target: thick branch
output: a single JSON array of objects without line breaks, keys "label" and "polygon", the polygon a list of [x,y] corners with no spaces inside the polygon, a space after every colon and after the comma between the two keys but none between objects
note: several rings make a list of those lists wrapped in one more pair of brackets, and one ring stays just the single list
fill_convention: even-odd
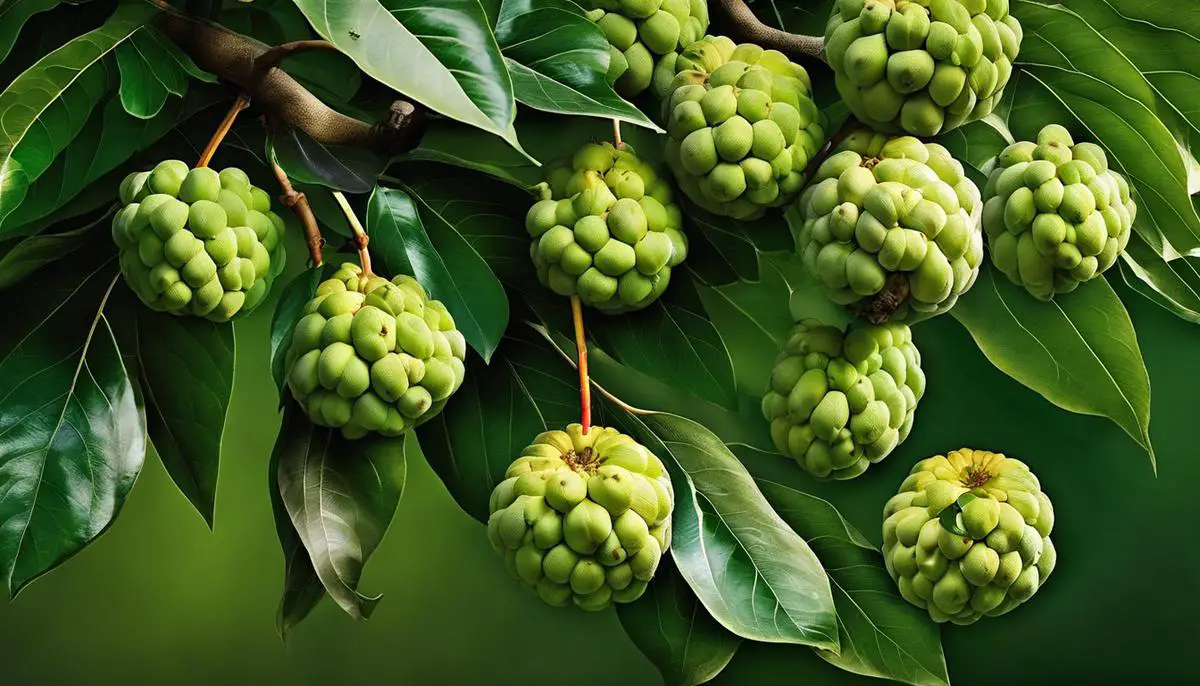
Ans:
[{"label": "thick branch", "polygon": [[162,3],[155,2],[163,11],[155,24],[188,54],[198,66],[235,85],[249,96],[255,105],[269,115],[304,131],[321,143],[375,149],[391,156],[410,150],[416,146],[424,130],[425,111],[404,100],[395,100],[382,122],[371,125],[333,110],[273,63],[297,49],[311,49],[314,45],[281,49],[273,53],[271,46],[213,23],[186,16]]},{"label": "thick branch", "polygon": [[801,56],[822,59],[822,52],[824,45],[823,37],[789,33],[764,24],[753,12],[744,0],[716,0],[716,5],[726,18],[728,32],[739,41],[753,43],[767,49],[774,49],[793,57]]},{"label": "thick branch", "polygon": [[329,50],[336,51],[336,46],[326,40],[300,40],[284,43],[273,47],[255,59],[256,67],[263,70],[278,66],[279,62],[288,56],[300,52],[314,50]]}]

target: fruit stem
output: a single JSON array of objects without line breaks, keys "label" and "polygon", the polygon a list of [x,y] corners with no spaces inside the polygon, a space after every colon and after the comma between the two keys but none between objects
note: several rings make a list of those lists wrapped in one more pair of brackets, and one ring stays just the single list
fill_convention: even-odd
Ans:
[{"label": "fruit stem", "polygon": [[[594,380],[589,378],[589,385],[593,386],[610,402],[628,413],[636,415],[647,415],[656,414],[656,411],[643,409],[630,405],[610,392]],[[556,345],[548,332],[540,325],[530,322],[526,323],[544,337],[555,351],[573,367],[578,368],[577,361]]]},{"label": "fruit stem", "polygon": [[369,237],[343,193],[339,191],[332,191],[333,196],[340,206],[350,225],[354,234],[354,240],[358,251],[360,264],[364,274],[368,276],[373,274],[370,255],[368,249]]},{"label": "fruit stem", "polygon": [[591,421],[591,409],[590,386],[587,362],[587,349],[581,302],[577,295],[572,295],[570,299],[577,352],[577,367],[579,374],[582,434],[586,435],[590,431]]},{"label": "fruit stem", "polygon": [[197,168],[207,167],[217,149],[233,125],[239,113],[249,105],[249,98],[244,93],[240,93],[233,103],[202,153],[196,165]]},{"label": "fruit stem", "polygon": [[322,249],[325,243],[314,215],[304,193],[296,191],[291,184],[285,172],[277,162],[272,158],[272,170],[281,188],[280,202],[285,206],[291,208],[301,222],[304,229],[312,263],[317,267],[323,266]]},{"label": "fruit stem", "polygon": [[614,146],[619,150],[623,150],[625,146],[622,140],[620,128],[620,121],[614,118],[612,121],[613,123],[613,138]]}]

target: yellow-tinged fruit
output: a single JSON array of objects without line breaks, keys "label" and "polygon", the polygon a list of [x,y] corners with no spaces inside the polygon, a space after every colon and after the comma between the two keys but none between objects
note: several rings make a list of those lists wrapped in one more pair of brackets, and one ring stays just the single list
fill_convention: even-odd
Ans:
[{"label": "yellow-tinged fruit", "polygon": [[1067,129],[1054,123],[1043,128],[1035,141],[1014,142],[1001,153],[984,189],[983,228],[988,237],[993,264],[1037,299],[1049,300],[1059,293],[1066,293],[1111,268],[1128,243],[1138,210],[1123,176],[1110,168],[1103,149],[1092,143],[1075,143]]},{"label": "yellow-tinged fruit", "polygon": [[[125,206],[113,219],[113,237],[122,255],[120,262],[126,281],[144,303],[153,309],[179,315],[203,316],[220,323],[252,310],[264,299],[276,274],[282,271],[285,254],[279,236],[283,227],[270,219],[270,197],[251,185],[245,173],[231,167],[220,172],[207,168],[190,169],[179,160],[165,160],[149,171],[130,174],[122,182],[118,193]],[[262,220],[257,233],[246,226],[248,214]],[[249,213],[244,198],[263,210]]]},{"label": "yellow-tinged fruit", "polygon": [[920,366],[920,353],[912,342],[910,329],[903,323],[851,327],[847,332],[807,318],[794,325],[775,364],[761,405],[776,448],[817,478],[850,479],[863,473],[871,463],[880,461],[909,436],[915,409],[925,390],[925,378]]},{"label": "yellow-tinged fruit", "polygon": [[887,569],[907,601],[928,611],[934,621],[969,625],[982,617],[1004,615],[1033,596],[1054,570],[1057,555],[1050,538],[1054,517],[1053,508],[1036,477],[1024,463],[1001,454],[965,448],[919,461],[884,508],[883,551]]},{"label": "yellow-tinged fruit", "polygon": [[308,302],[294,328],[285,358],[287,383],[293,397],[315,424],[340,429],[346,438],[355,439],[372,434],[396,436],[434,417],[464,380],[465,341],[455,327],[453,318],[439,301],[431,299],[415,278],[400,275],[391,281],[375,275],[364,275],[359,266],[345,263],[318,286],[315,297]]},{"label": "yellow-tinged fruit", "polygon": [[614,602],[629,603],[641,596],[670,544],[673,488],[660,460],[637,441],[613,428],[591,426],[585,435],[580,424],[572,424],[562,431],[548,431],[539,435],[507,469],[503,479],[493,490],[489,500],[488,538],[495,550],[505,557],[510,574],[553,606],[575,604],[587,610],[601,610]]},{"label": "yellow-tinged fruit", "polygon": [[687,253],[687,241],[682,231],[682,213],[671,200],[671,189],[667,180],[626,145],[619,149],[608,143],[589,143],[578,150],[569,161],[548,166],[546,198],[535,203],[526,216],[526,227],[533,241],[530,253],[540,281],[560,295],[578,295],[583,303],[608,313],[621,313],[640,309],[655,301],[668,286],[672,269],[682,263]]},{"label": "yellow-tinged fruit", "polygon": [[709,21],[707,5],[704,0],[585,0],[582,4],[588,17],[601,28],[610,44],[610,68],[606,78],[621,95],[631,99],[646,90],[652,82],[661,79],[668,81],[674,76],[673,64],[680,50],[702,36],[707,29]]}]

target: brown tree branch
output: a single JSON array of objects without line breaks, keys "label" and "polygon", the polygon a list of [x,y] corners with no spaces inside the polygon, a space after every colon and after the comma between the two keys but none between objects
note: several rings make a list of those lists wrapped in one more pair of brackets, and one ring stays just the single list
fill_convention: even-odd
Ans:
[{"label": "brown tree branch", "polygon": [[794,34],[764,24],[753,12],[744,0],[716,0],[716,5],[727,21],[727,29],[731,36],[741,42],[754,43],[766,49],[774,49],[784,53],[791,57],[809,57],[823,60],[822,53],[824,42],[823,37]]},{"label": "brown tree branch", "polygon": [[272,170],[278,181],[281,188],[280,202],[285,206],[290,207],[300,220],[304,229],[311,259],[313,265],[319,267],[323,264],[322,249],[325,243],[314,215],[304,193],[295,190],[285,172],[278,163],[272,160]]},{"label": "brown tree branch", "polygon": [[336,46],[326,40],[298,40],[276,45],[255,59],[255,64],[259,69],[264,70],[277,66],[286,57],[299,52],[314,50],[337,50]]},{"label": "brown tree branch", "polygon": [[250,96],[255,106],[268,115],[304,131],[317,141],[331,145],[342,145],[373,149],[389,155],[401,154],[417,146],[424,129],[425,111],[404,100],[394,101],[381,123],[370,124],[333,110],[273,63],[298,50],[315,49],[320,41],[302,41],[273,48],[255,39],[210,22],[185,15],[161,0],[150,0],[163,11],[156,20],[156,26],[182,49],[200,68],[215,74]]}]

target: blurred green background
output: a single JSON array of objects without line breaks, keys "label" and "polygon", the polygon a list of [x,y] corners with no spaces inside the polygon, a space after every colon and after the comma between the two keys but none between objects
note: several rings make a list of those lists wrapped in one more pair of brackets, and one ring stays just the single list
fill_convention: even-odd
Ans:
[{"label": "blurred green background", "polygon": [[[658,673],[624,636],[614,611],[595,614],[549,608],[510,581],[486,541],[483,528],[461,512],[424,462],[409,464],[410,481],[388,536],[369,564],[362,588],[385,596],[370,623],[355,624],[325,600],[284,646],[272,627],[283,574],[266,488],[268,458],[280,419],[266,361],[270,305],[237,326],[239,364],[224,446],[215,532],[208,532],[152,455],[125,509],[113,529],[76,558],[0,608],[0,683],[7,684],[435,684],[658,684]],[[1007,617],[943,630],[952,680],[958,684],[1195,683],[1200,651],[1194,648],[1200,605],[1200,503],[1193,494],[1200,472],[1193,445],[1199,420],[1194,390],[1200,377],[1196,328],[1121,287],[1135,323],[1153,384],[1151,431],[1160,461],[1157,479],[1145,454],[1111,422],[1062,412],[991,367],[959,325],[947,315],[916,329],[930,382],[912,437],[894,454],[852,484],[813,484],[791,469],[791,481],[833,500],[871,539],[879,541],[882,506],[915,460],[964,445],[1006,452],[1030,462],[1056,506],[1059,565],[1052,579],[1030,603]],[[868,681],[830,668],[803,647],[746,645],[716,684],[846,684]]]}]

